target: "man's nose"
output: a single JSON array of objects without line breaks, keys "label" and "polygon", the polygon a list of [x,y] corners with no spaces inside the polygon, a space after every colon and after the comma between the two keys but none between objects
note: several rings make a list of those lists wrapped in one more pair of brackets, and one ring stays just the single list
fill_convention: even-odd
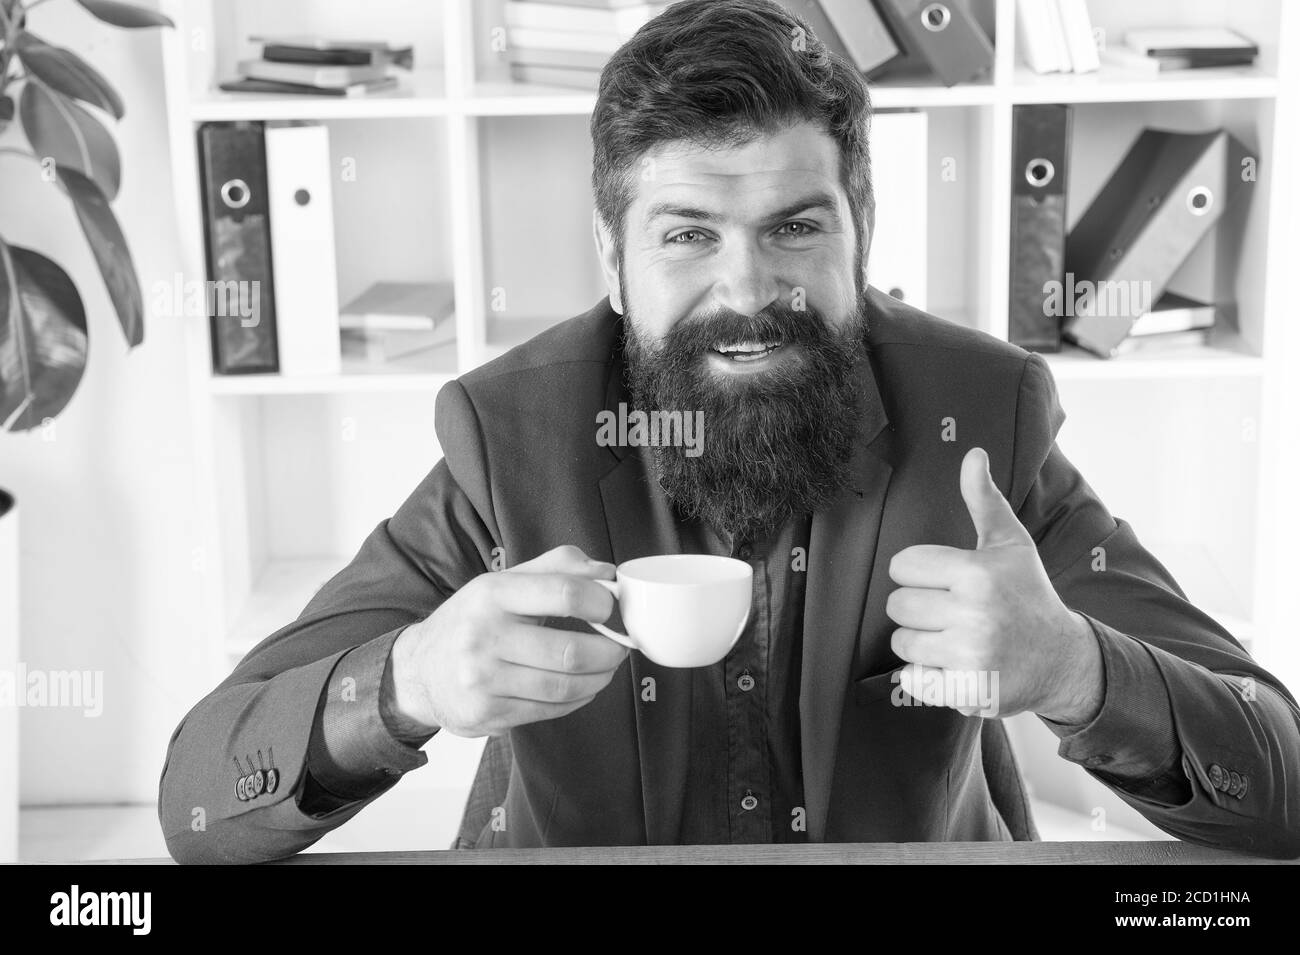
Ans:
[{"label": "man's nose", "polygon": [[718,270],[714,286],[714,298],[717,303],[739,314],[747,316],[754,315],[773,303],[780,296],[780,286],[774,275],[774,264],[756,243],[732,241],[715,260]]}]

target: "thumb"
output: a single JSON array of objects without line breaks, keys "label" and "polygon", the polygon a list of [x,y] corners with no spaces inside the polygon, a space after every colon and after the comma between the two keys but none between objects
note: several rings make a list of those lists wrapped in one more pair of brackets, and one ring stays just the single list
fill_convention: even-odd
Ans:
[{"label": "thumb", "polygon": [[513,568],[514,572],[531,573],[554,573],[597,578],[613,578],[615,574],[614,564],[590,559],[580,548],[572,545],[559,546]]},{"label": "thumb", "polygon": [[974,448],[967,453],[962,463],[960,477],[960,489],[977,534],[977,549],[1013,544],[1022,544],[1029,540],[1027,532],[994,482],[989,471],[988,456],[982,448]]}]

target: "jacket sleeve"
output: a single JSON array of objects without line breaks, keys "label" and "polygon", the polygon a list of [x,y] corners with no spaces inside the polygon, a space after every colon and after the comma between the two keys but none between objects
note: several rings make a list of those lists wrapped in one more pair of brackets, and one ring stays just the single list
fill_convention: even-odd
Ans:
[{"label": "jacket sleeve", "polygon": [[[370,532],[352,561],[318,592],[296,620],[269,636],[246,656],[227,679],[190,710],[172,735],[160,780],[159,815],[169,852],[179,863],[263,862],[295,854],[344,822],[397,781],[402,772],[426,761],[424,755],[392,738],[375,754],[336,749],[333,762],[355,767],[359,759],[385,771],[389,781],[370,784],[358,799],[332,799],[308,773],[310,752],[321,747],[323,714],[332,696],[355,692],[358,708],[374,702],[373,676],[382,672],[379,660],[403,628],[428,616],[467,581],[490,568],[496,535],[488,494],[488,481],[476,422],[465,391],[454,381],[440,392],[437,407],[437,432],[445,455],[394,514]],[[359,715],[357,722],[374,730],[374,721]],[[350,738],[378,738],[373,731]]]},{"label": "jacket sleeve", "polygon": [[1056,445],[1055,438],[1064,419],[1047,364],[1035,354],[1026,360],[1020,390],[1009,500],[1036,541],[1045,568],[1064,604],[1087,617],[1101,645],[1107,682],[1101,710],[1086,727],[1052,727],[1061,739],[1059,755],[1080,765],[1162,830],[1186,841],[1278,858],[1300,857],[1300,711],[1292,694],[1213,619],[1193,606],[1167,571],[1139,542],[1130,525],[1114,518]]}]

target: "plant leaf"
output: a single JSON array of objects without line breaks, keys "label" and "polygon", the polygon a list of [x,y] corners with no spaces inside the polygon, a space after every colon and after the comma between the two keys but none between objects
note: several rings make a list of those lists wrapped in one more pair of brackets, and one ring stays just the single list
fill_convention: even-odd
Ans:
[{"label": "plant leaf", "polygon": [[66,168],[59,172],[58,181],[71,198],[79,220],[103,278],[129,346],[134,347],[143,342],[143,300],[136,272],[125,238],[104,194],[93,181],[74,169]]},{"label": "plant leaf", "polygon": [[124,105],[120,96],[102,75],[74,52],[48,44],[28,31],[23,31],[18,34],[15,44],[18,55],[32,73],[51,87],[69,96],[105,110],[119,120],[124,117]]},{"label": "plant leaf", "polygon": [[15,108],[13,99],[6,95],[0,97],[0,132],[1,134],[12,120],[15,114]]},{"label": "plant leaf", "polygon": [[21,432],[38,426],[46,418],[55,417],[65,408],[79,384],[86,366],[88,342],[86,319],[80,296],[68,275],[53,261],[28,249],[7,245],[0,239],[0,427]]},{"label": "plant leaf", "polygon": [[111,25],[123,28],[139,28],[159,26],[174,27],[174,23],[167,17],[155,11],[115,0],[78,0],[79,4],[98,19]]},{"label": "plant leaf", "polygon": [[24,84],[20,100],[20,112],[23,128],[36,155],[41,158],[53,157],[59,170],[73,168],[94,180],[109,200],[116,198],[120,183],[121,164],[117,147],[111,134],[94,116],[67,97],[33,80]]}]

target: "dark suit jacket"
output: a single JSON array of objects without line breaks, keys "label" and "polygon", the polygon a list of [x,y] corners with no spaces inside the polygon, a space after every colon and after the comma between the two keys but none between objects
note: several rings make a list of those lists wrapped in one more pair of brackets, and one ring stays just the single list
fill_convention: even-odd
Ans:
[{"label": "dark suit jacket", "polygon": [[[971,446],[988,450],[995,481],[1035,539],[1047,572],[1067,606],[1089,617],[1103,650],[1108,691],[1095,721],[1063,735],[1060,754],[1084,766],[1159,827],[1183,839],[1269,855],[1300,856],[1300,713],[1292,696],[1209,617],[1195,609],[1126,523],[1113,518],[1054,443],[1064,417],[1046,363],[1013,346],[927,315],[871,290],[869,407],[853,457],[851,485],[832,506],[814,515],[809,551],[800,709],[807,830],[810,841],[980,841],[1012,838],[994,797],[1019,781],[987,778],[981,721],[944,708],[891,705],[894,625],[885,613],[891,556],[918,542],[973,548],[974,530],[958,489],[959,462]],[[174,734],[160,784],[160,813],[169,850],[182,861],[251,861],[291,855],[356,813],[366,799],[314,817],[298,806],[316,705],[341,656],[369,642],[391,640],[503,555],[511,566],[564,543],[611,562],[679,550],[665,502],[636,449],[599,447],[593,439],[598,413],[624,402],[618,316],[606,301],[442,389],[435,419],[444,456],[398,511],[370,534],[352,563],[322,589],[298,618],[251,651],[234,673],[191,711]],[[514,729],[503,829],[484,826],[478,846],[660,844],[676,842],[685,780],[692,672],[660,668],[634,651],[604,692],[573,715]],[[234,760],[273,747],[280,780],[277,791],[243,802],[234,793]],[[1172,774],[1187,796],[1174,802],[1151,795],[1146,782]],[[656,681],[656,701],[642,702],[639,691],[647,677]],[[192,807],[205,807],[205,827],[196,829]],[[1015,775],[1015,765],[999,759],[1000,774]]]}]

